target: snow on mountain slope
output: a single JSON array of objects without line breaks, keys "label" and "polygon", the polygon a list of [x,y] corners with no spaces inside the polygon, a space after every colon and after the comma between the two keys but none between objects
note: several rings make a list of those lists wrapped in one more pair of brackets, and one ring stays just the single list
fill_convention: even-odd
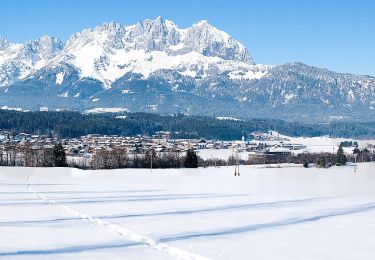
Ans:
[{"label": "snow on mountain slope", "polygon": [[108,89],[114,81],[129,72],[142,74],[146,79],[152,72],[162,69],[170,69],[191,77],[204,77],[214,74],[219,74],[226,71],[234,71],[233,75],[236,79],[245,78],[258,78],[262,76],[258,71],[249,53],[243,45],[235,40],[226,33],[217,29],[206,21],[201,21],[188,28],[180,29],[171,21],[159,17],[154,20],[145,19],[132,26],[123,26],[115,22],[105,23],[92,29],[86,29],[70,37],[65,46],[57,39],[53,37],[43,36],[39,39],[22,44],[11,43],[0,37],[0,86],[5,86],[23,79],[47,65],[51,68],[59,67],[67,64],[72,65],[79,71],[81,78],[91,78],[101,81]]},{"label": "snow on mountain slope", "polygon": [[314,100],[325,107],[332,108],[340,106],[345,106],[348,108],[355,108],[356,106],[363,105],[370,109],[375,100],[375,77],[356,75],[332,72],[326,69],[317,68],[300,63],[291,63],[275,67],[269,70],[267,74],[257,86],[266,95],[274,97],[274,102],[287,104],[303,102],[310,102]]},{"label": "snow on mountain slope", "polygon": [[43,67],[47,64],[62,50],[63,46],[62,42],[57,38],[46,36],[42,36],[37,40],[33,40],[23,44],[10,43],[0,36],[0,86],[4,86],[25,78],[34,72]]},{"label": "snow on mountain slope", "polygon": [[[355,119],[374,120],[375,100],[375,78],[370,76],[361,76],[334,72],[300,63],[292,63],[275,66],[255,64],[246,48],[226,33],[216,28],[205,21],[200,21],[187,28],[180,28],[172,22],[159,17],[154,20],[146,19],[129,26],[125,26],[112,22],[103,24],[92,29],[86,29],[71,36],[65,45],[55,38],[44,36],[37,40],[21,44],[10,43],[0,36],[0,105],[28,109],[39,109],[40,104],[57,109],[76,109],[83,111],[99,107],[121,107],[134,111],[142,111],[164,113],[174,113],[178,110],[188,114],[209,114],[217,116],[244,117],[266,117],[299,120]],[[34,99],[30,100],[30,90],[34,91]]]},{"label": "snow on mountain slope", "polygon": [[0,51],[4,51],[9,45],[8,41],[4,38],[1,36],[0,37]]},{"label": "snow on mountain slope", "polygon": [[79,69],[82,77],[89,77],[103,82],[105,86],[109,88],[111,84],[126,73],[130,72],[142,74],[146,79],[152,72],[163,69],[170,69],[175,70],[181,74],[194,78],[198,76],[203,77],[214,74],[219,74],[225,71],[235,70],[249,77],[261,77],[259,76],[252,76],[254,69],[257,73],[258,68],[253,66],[253,62],[248,52],[244,46],[237,42],[226,33],[215,28],[206,21],[201,21],[186,29],[180,29],[172,22],[159,17],[155,20],[143,20],[134,25],[126,27],[116,23],[106,23],[93,29],[87,29],[72,36],[68,41],[63,51],[54,60],[52,64],[57,67],[59,63],[70,63]]}]

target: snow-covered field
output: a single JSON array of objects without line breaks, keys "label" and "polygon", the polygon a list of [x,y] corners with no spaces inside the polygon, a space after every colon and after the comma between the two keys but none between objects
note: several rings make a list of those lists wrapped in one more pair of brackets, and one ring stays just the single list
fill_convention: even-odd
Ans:
[{"label": "snow-covered field", "polygon": [[[307,146],[307,151],[314,153],[326,152],[329,153],[337,153],[337,151],[341,142],[348,141],[357,141],[360,149],[361,148],[368,144],[375,144],[375,140],[371,139],[367,140],[361,140],[346,138],[333,138],[326,136],[321,136],[317,137],[286,137],[293,143],[302,144]],[[345,152],[351,153],[350,149],[354,149],[352,148],[348,149],[347,148]]]},{"label": "snow-covered field", "polygon": [[[337,153],[340,143],[346,141],[354,141],[358,142],[359,148],[362,149],[369,144],[375,144],[375,139],[359,140],[347,138],[331,138],[327,136],[311,137],[290,137],[273,132],[277,135],[286,139],[290,141],[283,141],[286,143],[301,144],[306,146],[306,149],[293,151],[294,154],[303,153]],[[233,149],[202,149],[197,151],[199,156],[205,159],[212,159],[216,158],[226,160],[233,154]],[[239,155],[240,159],[247,160],[250,153],[252,152],[240,152]],[[348,154],[352,154],[353,147],[344,147],[344,152]],[[279,141],[265,141],[272,145],[275,144],[279,144]]]},{"label": "snow-covered field", "polygon": [[305,168],[264,168],[257,166],[242,166],[240,177],[234,177],[232,167],[198,169],[158,170],[132,169],[100,171],[82,171],[74,169],[52,168],[0,168],[0,258],[37,259],[55,259],[59,258],[80,259],[375,259],[374,237],[375,231],[375,163],[360,164],[356,174],[350,166],[327,169]]}]

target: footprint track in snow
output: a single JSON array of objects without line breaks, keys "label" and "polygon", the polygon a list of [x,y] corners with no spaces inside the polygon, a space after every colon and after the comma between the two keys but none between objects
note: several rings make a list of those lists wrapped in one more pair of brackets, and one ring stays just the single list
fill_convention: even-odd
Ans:
[{"label": "footprint track in snow", "polygon": [[169,255],[178,259],[187,260],[207,260],[211,258],[203,256],[169,245],[165,243],[159,242],[149,237],[139,234],[124,227],[103,220],[99,218],[93,217],[67,206],[60,203],[55,200],[49,198],[44,194],[34,189],[31,180],[31,175],[28,175],[27,182],[27,190],[32,192],[41,200],[49,204],[58,208],[62,211],[66,213],[81,219],[85,221],[88,221],[93,224],[104,228],[111,232],[116,234],[127,240],[137,242],[145,245],[151,248],[165,253]]}]

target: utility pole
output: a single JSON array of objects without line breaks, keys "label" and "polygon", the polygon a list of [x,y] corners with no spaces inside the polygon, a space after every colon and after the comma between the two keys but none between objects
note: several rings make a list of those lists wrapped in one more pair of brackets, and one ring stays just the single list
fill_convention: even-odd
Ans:
[{"label": "utility pole", "polygon": [[239,154],[237,151],[237,175],[240,176],[239,162]]},{"label": "utility pole", "polygon": [[239,165],[239,150],[237,146],[235,149],[235,170],[234,175],[236,176],[240,176]]},{"label": "utility pole", "polygon": [[149,151],[150,153],[150,170],[152,174],[153,164],[153,155],[154,149],[152,145]]},{"label": "utility pole", "polygon": [[150,165],[151,171],[152,173],[153,161],[153,154],[151,150],[151,161]]}]

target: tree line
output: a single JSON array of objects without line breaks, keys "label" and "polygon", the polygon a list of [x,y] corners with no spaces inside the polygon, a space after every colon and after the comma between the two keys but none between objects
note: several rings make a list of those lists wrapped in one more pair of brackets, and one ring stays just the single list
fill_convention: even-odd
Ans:
[{"label": "tree line", "polygon": [[156,152],[153,148],[149,149],[145,152],[130,153],[125,147],[115,147],[111,148],[107,147],[96,150],[89,161],[68,161],[63,145],[60,142],[53,145],[45,145],[37,146],[26,142],[18,144],[8,143],[4,145],[0,145],[0,166],[48,167],[74,167],[84,169],[95,169],[142,168],[191,168],[217,166],[230,166],[238,164],[242,165],[291,163],[296,164],[303,164],[305,168],[312,164],[318,167],[326,168],[336,165],[344,165],[348,162],[369,162],[375,160],[375,154],[366,149],[355,149],[353,155],[345,155],[342,146],[338,149],[337,154],[321,153],[290,155],[269,155],[265,154],[257,156],[250,156],[245,159],[239,159],[231,156],[226,160],[215,158],[210,158],[205,160],[199,157],[195,151],[191,149],[185,152],[176,151],[160,152]]},{"label": "tree line", "polygon": [[202,159],[198,157],[195,151],[191,149],[184,153],[178,152],[167,152],[157,153],[154,149],[150,149],[143,153],[129,153],[128,155],[126,148],[117,147],[113,149],[102,149],[96,152],[93,156],[90,165],[90,169],[106,169],[129,168],[148,168],[152,169],[161,168],[196,168],[202,165]]},{"label": "tree line", "polygon": [[54,145],[43,145],[37,146],[27,142],[22,144],[12,143],[5,143],[4,145],[0,145],[0,166],[13,166],[36,167],[68,167],[65,151],[61,143],[57,143]]},{"label": "tree line", "polygon": [[[174,115],[160,115],[148,113],[130,113],[120,114],[116,113],[94,114],[84,114],[72,111],[56,112],[22,112],[16,111],[0,110],[0,129],[9,131],[13,134],[24,132],[34,134],[45,134],[54,135],[63,138],[69,138],[78,137],[89,134],[114,135],[132,136],[140,134],[143,135],[152,135],[159,131],[171,131],[171,138],[202,138],[216,140],[236,140],[241,139],[241,137],[254,131],[264,131],[273,130],[285,135],[292,136],[316,136],[329,135],[333,137],[375,137],[375,122],[362,123],[358,122],[337,122],[326,124],[316,124],[296,122],[287,122],[282,120],[270,119],[252,119],[243,121],[225,120],[219,120],[215,117],[197,116],[189,116],[180,114]],[[118,118],[119,115],[127,117]]]}]

